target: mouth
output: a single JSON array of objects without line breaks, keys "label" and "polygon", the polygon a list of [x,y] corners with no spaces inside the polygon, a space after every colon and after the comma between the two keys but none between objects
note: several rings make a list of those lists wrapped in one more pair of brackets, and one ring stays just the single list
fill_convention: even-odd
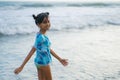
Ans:
[{"label": "mouth", "polygon": [[46,28],[48,31],[50,27],[48,26]]}]

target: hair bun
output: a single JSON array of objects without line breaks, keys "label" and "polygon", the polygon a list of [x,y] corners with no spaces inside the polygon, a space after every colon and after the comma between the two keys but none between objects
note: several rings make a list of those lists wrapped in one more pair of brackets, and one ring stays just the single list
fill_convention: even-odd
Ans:
[{"label": "hair bun", "polygon": [[47,15],[49,15],[49,12],[46,12]]},{"label": "hair bun", "polygon": [[32,15],[35,20],[36,20],[37,17],[33,14],[34,15]]}]

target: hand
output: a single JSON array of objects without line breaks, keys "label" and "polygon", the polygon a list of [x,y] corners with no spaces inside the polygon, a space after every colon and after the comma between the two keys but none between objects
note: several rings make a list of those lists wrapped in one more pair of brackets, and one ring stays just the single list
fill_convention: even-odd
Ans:
[{"label": "hand", "polygon": [[22,71],[23,67],[19,67],[15,69],[14,72],[16,74],[18,74]]},{"label": "hand", "polygon": [[68,59],[61,59],[60,61],[62,65],[67,66],[68,64]]}]

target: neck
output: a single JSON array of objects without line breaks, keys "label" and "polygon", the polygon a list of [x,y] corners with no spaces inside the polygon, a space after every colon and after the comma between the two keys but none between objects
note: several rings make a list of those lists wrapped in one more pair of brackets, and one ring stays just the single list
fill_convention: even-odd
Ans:
[{"label": "neck", "polygon": [[47,30],[41,30],[39,31],[40,33],[45,35],[46,31]]}]

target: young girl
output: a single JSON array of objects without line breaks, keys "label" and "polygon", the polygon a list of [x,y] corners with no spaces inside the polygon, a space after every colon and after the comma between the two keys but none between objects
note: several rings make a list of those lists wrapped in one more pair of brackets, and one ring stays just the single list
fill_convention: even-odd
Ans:
[{"label": "young girl", "polygon": [[16,68],[14,71],[15,74],[17,74],[21,72],[25,65],[34,53],[36,50],[36,56],[34,60],[34,62],[36,66],[38,74],[38,79],[41,80],[52,80],[51,70],[50,69],[50,65],[49,65],[51,61],[51,54],[57,59],[65,66],[69,65],[68,64],[67,59],[63,59],[58,56],[53,50],[53,49],[50,48],[51,43],[50,43],[49,39],[46,35],[46,31],[49,30],[50,27],[49,14],[48,12],[44,12],[46,13],[41,13],[36,16],[34,14],[33,17],[37,26],[39,27],[39,31],[36,35],[36,38],[34,46],[32,48],[29,53],[26,57],[24,61],[23,62],[20,67]]}]

